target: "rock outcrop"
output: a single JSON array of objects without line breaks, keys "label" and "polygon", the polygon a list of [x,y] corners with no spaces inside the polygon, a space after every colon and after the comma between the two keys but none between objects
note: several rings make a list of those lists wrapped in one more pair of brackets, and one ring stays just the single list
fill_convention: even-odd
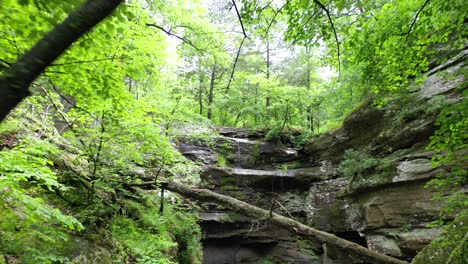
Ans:
[{"label": "rock outcrop", "polygon": [[[463,74],[458,70],[466,67],[467,52],[463,51],[459,56],[427,73],[427,78],[419,88],[414,90],[409,102],[392,102],[382,108],[377,108],[370,101],[362,105],[345,120],[342,127],[313,139],[301,150],[262,140],[263,132],[244,129],[219,128],[220,137],[212,143],[200,142],[179,142],[179,150],[188,157],[202,162],[205,168],[202,178],[205,186],[216,191],[299,220],[315,228],[323,230],[365,245],[374,251],[407,260],[411,259],[441,233],[440,229],[426,227],[430,223],[437,219],[444,204],[440,201],[433,201],[434,191],[426,187],[426,183],[440,173],[447,173],[442,169],[434,169],[431,163],[432,153],[425,150],[431,136],[436,128],[435,121],[441,107],[440,102],[451,103],[461,100],[460,90],[466,89]],[[320,263],[319,256],[324,253],[322,246],[303,242],[287,231],[269,224],[267,219],[252,219],[235,214],[214,204],[205,203],[202,217],[205,234],[205,263],[254,263],[261,260],[291,263]],[[347,149],[364,150],[378,159],[376,165],[347,178],[338,169]],[[335,263],[363,263],[352,256],[345,256],[330,246],[327,257]]]}]

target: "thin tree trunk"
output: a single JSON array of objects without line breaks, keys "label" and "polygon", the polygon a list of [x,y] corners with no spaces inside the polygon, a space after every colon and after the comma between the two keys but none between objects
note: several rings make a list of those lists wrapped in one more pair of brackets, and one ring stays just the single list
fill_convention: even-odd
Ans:
[{"label": "thin tree trunk", "polygon": [[202,115],[203,113],[203,97],[202,84],[202,80],[203,82],[201,75],[200,77],[200,81],[198,93],[199,107],[199,114]]},{"label": "thin tree trunk", "polygon": [[122,0],[89,0],[76,11],[67,17],[62,23],[58,25],[44,37],[16,63],[6,70],[0,78],[0,122],[4,119],[12,109],[24,99],[30,95],[28,88],[33,81],[55,60],[78,39],[110,14],[116,8],[124,1]]},{"label": "thin tree trunk", "polygon": [[267,40],[266,47],[266,68],[267,66],[266,73],[266,78],[269,79],[270,77],[270,63],[271,65],[270,58],[270,42],[271,41]]},{"label": "thin tree trunk", "polygon": [[199,114],[202,115],[203,113],[203,76],[201,66],[201,58],[199,57],[198,63],[199,81],[198,97],[199,105]]},{"label": "thin tree trunk", "polygon": [[[266,73],[267,85],[267,89],[271,88],[270,87],[269,85],[270,73],[270,63],[271,65],[270,58],[270,45],[269,36],[267,37],[266,50]],[[264,120],[268,120],[269,114],[269,109],[271,102],[271,98],[268,94],[266,97],[266,102],[265,107]]]},{"label": "thin tree trunk", "polygon": [[212,68],[210,84],[210,87],[208,97],[208,108],[207,117],[210,121],[212,118],[212,106],[214,99],[214,93],[215,79],[216,69],[216,65],[214,64]]},{"label": "thin tree trunk", "polygon": [[[338,237],[332,234],[328,233],[312,228],[290,218],[282,216],[228,196],[222,195],[206,189],[201,189],[192,187],[188,187],[171,181],[167,182],[166,189],[184,196],[203,201],[209,201],[224,205],[239,213],[255,218],[263,218],[268,217],[270,222],[274,224],[289,230],[307,239],[311,239],[322,244],[334,245],[341,249],[358,257],[364,261],[376,264],[408,264],[408,262],[378,253],[357,244]],[[147,185],[154,185],[153,181]],[[139,185],[144,187],[145,183]]]},{"label": "thin tree trunk", "polygon": [[[307,59],[307,73],[306,71],[307,77],[306,79],[307,83],[307,88],[309,92],[311,89],[311,76],[310,78],[311,72],[311,62],[310,64],[311,56],[311,50],[310,46],[307,46],[305,47]],[[309,102],[309,104],[307,107],[307,119],[309,128],[311,132],[314,132],[314,120],[312,106]]]}]

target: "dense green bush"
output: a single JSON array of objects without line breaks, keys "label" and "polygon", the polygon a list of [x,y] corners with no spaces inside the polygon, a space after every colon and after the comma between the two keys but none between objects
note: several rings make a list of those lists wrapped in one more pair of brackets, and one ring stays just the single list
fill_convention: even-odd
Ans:
[{"label": "dense green bush", "polygon": [[176,210],[171,206],[166,206],[162,215],[155,206],[151,206],[150,203],[159,204],[157,199],[149,199],[146,205],[130,201],[126,201],[126,210],[131,211],[132,216],[128,215],[121,215],[113,218],[111,222],[111,234],[124,250],[122,251],[129,256],[126,257],[135,259],[137,263],[150,264],[155,263],[159,264],[192,263],[201,263],[201,232],[197,222],[196,215]]},{"label": "dense green bush", "polygon": [[348,178],[352,178],[362,174],[364,172],[375,167],[380,163],[380,159],[374,157],[360,150],[349,149],[345,151],[344,160],[340,164],[338,171]]}]

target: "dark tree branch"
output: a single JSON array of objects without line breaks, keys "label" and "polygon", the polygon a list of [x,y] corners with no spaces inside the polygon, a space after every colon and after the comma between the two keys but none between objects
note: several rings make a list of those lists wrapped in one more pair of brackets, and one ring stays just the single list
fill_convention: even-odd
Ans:
[{"label": "dark tree branch", "polygon": [[420,14],[430,1],[431,0],[426,0],[419,10],[418,11],[415,16],[413,20],[407,33],[406,32],[405,47],[406,45],[406,44],[412,31],[415,26]]},{"label": "dark tree branch", "polygon": [[234,7],[240,24],[242,29],[243,38],[238,48],[236,56],[234,62],[229,80],[225,90],[226,95],[227,94],[230,88],[230,86],[234,77],[235,71],[243,45],[247,36],[243,23],[243,22],[236,4],[235,0],[232,0],[233,6]]},{"label": "dark tree branch", "polygon": [[265,32],[265,37],[268,37],[269,31],[272,25],[276,20],[277,15],[281,13],[284,8],[291,2],[294,0],[289,0],[276,11],[273,17],[270,21]]},{"label": "dark tree branch", "polygon": [[334,34],[335,39],[337,47],[337,55],[338,65],[338,69],[339,77],[341,74],[341,69],[340,50],[340,44],[334,24],[329,11],[325,6],[324,4],[317,0],[313,0],[321,9],[325,11],[329,21]]},{"label": "dark tree branch", "polygon": [[65,96],[64,95],[54,83],[50,80],[49,79],[49,84],[51,85],[54,90],[60,97],[62,99],[72,106],[72,107],[77,109],[87,114],[94,119],[97,119],[97,117],[93,114],[85,109],[80,107],[75,104],[77,103],[72,102]]},{"label": "dark tree branch", "polygon": [[230,86],[234,77],[236,65],[237,65],[240,55],[242,47],[245,41],[246,37],[244,36],[238,48],[234,63],[232,69],[230,77],[228,83],[226,87],[225,92],[227,94],[230,88]]},{"label": "dark tree branch", "polygon": [[[61,66],[73,64],[79,64],[88,63],[104,61],[111,61],[115,59],[115,58],[111,57],[113,58],[109,58],[97,59],[91,60],[75,61],[59,63],[53,63],[49,65],[49,67],[56,66]],[[121,59],[123,59],[123,57],[118,58]]]},{"label": "dark tree branch", "polygon": [[415,28],[417,20],[418,20],[419,16],[423,10],[428,4],[430,1],[431,0],[426,0],[424,3],[417,12],[410,25],[410,27],[406,33],[403,35],[406,35],[405,40],[403,47],[401,56],[399,62],[399,67],[401,67],[401,63],[403,62],[403,58],[404,58],[406,54],[406,50],[409,38],[413,29]]},{"label": "dark tree branch", "polygon": [[235,9],[239,22],[241,26],[244,37],[245,38],[247,38],[247,36],[244,26],[242,19],[236,4],[235,0],[232,0],[233,5]]},{"label": "dark tree branch", "polygon": [[0,59],[0,62],[8,66],[11,66],[12,64],[12,63],[2,59]]},{"label": "dark tree branch", "polygon": [[89,0],[79,8],[79,9],[68,16],[62,23],[58,25],[44,37],[18,61],[4,72],[0,77],[0,122],[4,119],[13,108],[24,99],[30,95],[28,88],[35,79],[67,49],[82,36],[114,11],[124,0]]},{"label": "dark tree branch", "polygon": [[[182,41],[182,42],[187,44],[197,50],[197,51],[204,52],[205,50],[199,48],[193,44],[193,42],[186,38],[175,34],[172,31],[172,29],[167,30],[161,26],[155,24],[147,23],[146,26],[153,27],[154,27],[162,31],[169,36],[174,37]],[[182,26],[176,26],[179,27],[184,27]],[[186,28],[188,28],[187,26]]]}]

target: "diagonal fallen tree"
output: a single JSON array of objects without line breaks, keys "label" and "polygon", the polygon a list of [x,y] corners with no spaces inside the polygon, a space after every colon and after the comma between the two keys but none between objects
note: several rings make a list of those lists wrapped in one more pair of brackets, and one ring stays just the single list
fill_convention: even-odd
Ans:
[{"label": "diagonal fallen tree", "polygon": [[[289,230],[306,239],[313,240],[322,244],[326,244],[333,245],[347,252],[356,256],[364,261],[375,264],[407,264],[408,262],[404,261],[382,254],[376,252],[357,244],[341,238],[329,233],[312,228],[290,218],[282,216],[231,197],[217,193],[207,189],[202,189],[194,187],[189,187],[173,181],[162,182],[163,188],[186,197],[202,201],[209,201],[224,205],[239,213],[256,218],[261,218],[268,217],[269,221],[274,224]],[[137,184],[133,184],[134,187],[151,188],[155,186],[155,181]]]}]

